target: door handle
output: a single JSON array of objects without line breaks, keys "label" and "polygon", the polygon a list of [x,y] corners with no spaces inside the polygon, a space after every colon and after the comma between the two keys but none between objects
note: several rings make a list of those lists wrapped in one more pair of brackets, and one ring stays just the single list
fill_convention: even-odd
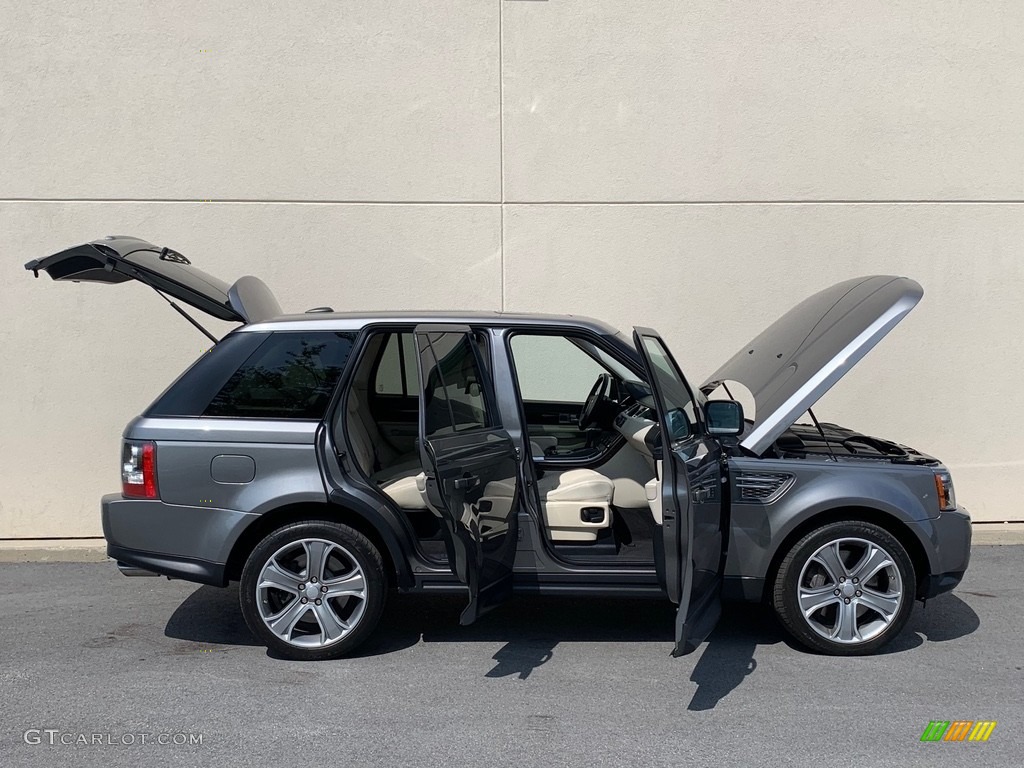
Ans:
[{"label": "door handle", "polygon": [[460,478],[456,478],[453,482],[453,488],[457,490],[468,490],[479,486],[480,482],[480,477],[475,475],[468,475],[468,474]]}]

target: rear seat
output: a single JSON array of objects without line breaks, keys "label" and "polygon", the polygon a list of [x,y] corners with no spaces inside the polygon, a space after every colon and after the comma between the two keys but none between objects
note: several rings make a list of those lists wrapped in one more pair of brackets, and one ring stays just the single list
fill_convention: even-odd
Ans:
[{"label": "rear seat", "polygon": [[383,438],[366,405],[366,388],[356,383],[351,390],[346,408],[348,440],[356,462],[364,473],[400,507],[408,509],[426,509],[427,505],[417,486],[417,477],[423,473],[418,453],[398,454]]},{"label": "rear seat", "polygon": [[424,483],[418,481],[425,476],[418,455],[408,455],[397,464],[374,473],[369,478],[401,508],[410,509],[426,509],[427,505],[420,488]]}]

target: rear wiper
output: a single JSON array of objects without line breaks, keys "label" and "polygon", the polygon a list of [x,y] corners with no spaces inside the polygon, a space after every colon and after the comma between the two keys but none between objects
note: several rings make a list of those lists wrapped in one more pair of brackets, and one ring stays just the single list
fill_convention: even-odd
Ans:
[{"label": "rear wiper", "polygon": [[135,278],[152,289],[166,301],[170,304],[170,306],[215,344],[219,342],[217,338],[173,301],[164,294],[143,274],[138,270],[133,270]]}]

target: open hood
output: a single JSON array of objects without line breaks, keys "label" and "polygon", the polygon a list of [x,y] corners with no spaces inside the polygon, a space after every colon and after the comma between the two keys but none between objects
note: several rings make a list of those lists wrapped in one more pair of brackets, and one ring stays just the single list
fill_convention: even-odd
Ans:
[{"label": "open hood", "polygon": [[817,401],[918,304],[923,294],[922,286],[908,278],[882,275],[857,278],[839,283],[808,298],[780,318],[738,352],[700,387],[706,395],[724,382],[736,381],[747,387],[755,398],[756,410],[753,428],[743,438],[741,446],[759,455]]},{"label": "open hood", "polygon": [[219,319],[247,324],[262,321],[282,314],[281,307],[267,286],[257,278],[246,275],[230,285],[199,270],[183,255],[168,248],[163,248],[133,237],[123,236],[109,236],[103,239],[76,246],[45,258],[28,262],[25,267],[37,276],[43,270],[54,280],[81,281],[115,284],[134,279]]}]

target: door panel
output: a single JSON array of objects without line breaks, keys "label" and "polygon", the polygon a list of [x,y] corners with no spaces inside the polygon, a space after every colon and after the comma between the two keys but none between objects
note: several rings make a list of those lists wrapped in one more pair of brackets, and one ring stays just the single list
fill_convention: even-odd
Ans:
[{"label": "door panel", "polygon": [[466,326],[436,325],[415,328],[420,396],[418,428],[421,455],[426,475],[426,491],[429,507],[442,521],[452,571],[467,586],[470,600],[460,619],[463,624],[472,623],[480,615],[509,597],[512,590],[512,571],[517,545],[517,530],[519,457],[508,433],[500,426],[491,383],[484,370],[471,330]]},{"label": "door panel", "polygon": [[661,525],[663,550],[655,560],[669,597],[678,604],[674,656],[693,652],[713,629],[720,615],[720,596],[728,528],[727,507],[723,504],[722,487],[724,472],[723,454],[716,440],[704,435],[692,392],[659,335],[650,329],[636,328],[634,341],[644,360],[657,405],[660,427],[663,520]]}]

